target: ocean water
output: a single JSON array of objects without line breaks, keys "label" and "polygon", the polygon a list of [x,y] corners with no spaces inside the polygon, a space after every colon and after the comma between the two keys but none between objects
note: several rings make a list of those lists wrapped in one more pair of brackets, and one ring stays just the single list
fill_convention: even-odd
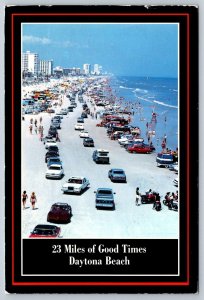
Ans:
[{"label": "ocean water", "polygon": [[[134,113],[131,117],[131,125],[135,126],[139,126],[142,132],[142,136],[147,143],[148,139],[148,131],[154,131],[154,134],[149,137],[158,152],[162,150],[161,143],[166,135],[166,146],[170,149],[175,150],[178,146],[178,134],[179,130],[178,117],[179,108],[178,89],[178,80],[175,78],[160,78],[144,77],[122,76],[118,77],[112,77],[110,80],[110,84],[112,88],[112,92],[115,96],[116,102],[120,104],[122,107],[127,109]],[[153,111],[156,115],[156,122],[151,120]]]}]

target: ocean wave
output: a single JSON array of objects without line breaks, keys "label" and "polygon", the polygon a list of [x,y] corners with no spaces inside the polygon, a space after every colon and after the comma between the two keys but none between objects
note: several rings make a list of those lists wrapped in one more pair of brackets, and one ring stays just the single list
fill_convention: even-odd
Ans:
[{"label": "ocean wave", "polygon": [[163,106],[174,108],[179,108],[177,106],[171,105],[165,103],[160,101],[154,100],[153,102]]},{"label": "ocean wave", "polygon": [[122,86],[119,86],[119,88],[124,89],[128,89],[132,90],[133,88],[126,87]]},{"label": "ocean wave", "polygon": [[134,93],[139,92],[144,94],[148,93],[148,90],[137,88],[133,91]]},{"label": "ocean wave", "polygon": [[169,89],[169,91],[178,92],[178,90],[176,89]]}]

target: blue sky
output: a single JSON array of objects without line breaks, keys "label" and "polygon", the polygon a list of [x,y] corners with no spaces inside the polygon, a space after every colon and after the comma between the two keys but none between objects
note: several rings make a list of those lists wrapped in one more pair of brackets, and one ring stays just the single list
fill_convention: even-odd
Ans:
[{"label": "blue sky", "polygon": [[71,67],[81,67],[85,63],[93,64],[98,63],[103,67],[103,71],[111,72],[115,75],[150,76],[157,77],[177,77],[178,67],[178,24],[85,24],[23,24],[22,28],[23,42],[23,52],[28,51],[39,53],[40,59],[54,59],[54,66]]}]

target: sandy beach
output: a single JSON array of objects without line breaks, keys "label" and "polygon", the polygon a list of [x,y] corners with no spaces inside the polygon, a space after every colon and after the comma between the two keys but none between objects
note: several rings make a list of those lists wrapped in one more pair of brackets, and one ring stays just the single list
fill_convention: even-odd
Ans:
[{"label": "sandy beach", "polygon": [[[29,197],[34,190],[37,200],[36,210],[31,210],[28,198],[26,205],[26,209],[22,211],[22,238],[28,238],[30,233],[37,224],[47,224],[47,215],[53,203],[60,202],[65,202],[72,206],[73,215],[70,224],[60,224],[62,238],[110,238],[179,238],[179,213],[170,210],[162,204],[162,209],[159,213],[152,209],[152,204],[135,205],[135,190],[138,186],[142,194],[151,189],[159,192],[162,201],[167,191],[174,192],[178,189],[173,185],[173,179],[178,176],[170,169],[157,167],[155,152],[150,154],[130,154],[116,141],[110,140],[106,133],[106,129],[102,127],[95,127],[99,120],[90,116],[84,121],[84,126],[94,140],[96,148],[88,148],[83,146],[83,141],[79,136],[79,132],[73,129],[82,111],[82,104],[77,101],[77,106],[74,111],[63,117],[62,124],[62,129],[58,131],[61,140],[58,144],[60,156],[64,167],[65,175],[61,180],[49,180],[45,178],[46,167],[45,158],[46,149],[38,134],[29,132],[30,118],[39,120],[41,115],[45,135],[47,134],[52,115],[45,112],[35,115],[24,115],[25,119],[22,123],[22,191],[26,190]],[[115,211],[99,210],[95,209],[95,196],[94,191],[100,187],[110,187],[116,192],[115,199],[116,207]],[[64,182],[71,176],[86,176],[90,182],[90,188],[81,195],[62,194],[61,188]],[[99,165],[92,161],[92,152],[99,147],[110,151],[110,165]],[[127,177],[127,183],[112,183],[108,177],[108,171],[112,168],[121,168],[125,170]],[[61,93],[62,106],[55,111],[67,106],[71,103],[65,95]],[[84,97],[92,113],[93,109],[88,97]],[[34,87],[23,87],[24,93],[31,91]]]}]

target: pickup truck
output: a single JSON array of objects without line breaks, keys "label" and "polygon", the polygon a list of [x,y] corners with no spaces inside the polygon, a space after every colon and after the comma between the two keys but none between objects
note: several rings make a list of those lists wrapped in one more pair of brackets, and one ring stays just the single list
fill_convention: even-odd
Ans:
[{"label": "pickup truck", "polygon": [[92,157],[94,162],[95,161],[97,163],[109,164],[109,151],[102,149],[98,149],[94,151]]}]

